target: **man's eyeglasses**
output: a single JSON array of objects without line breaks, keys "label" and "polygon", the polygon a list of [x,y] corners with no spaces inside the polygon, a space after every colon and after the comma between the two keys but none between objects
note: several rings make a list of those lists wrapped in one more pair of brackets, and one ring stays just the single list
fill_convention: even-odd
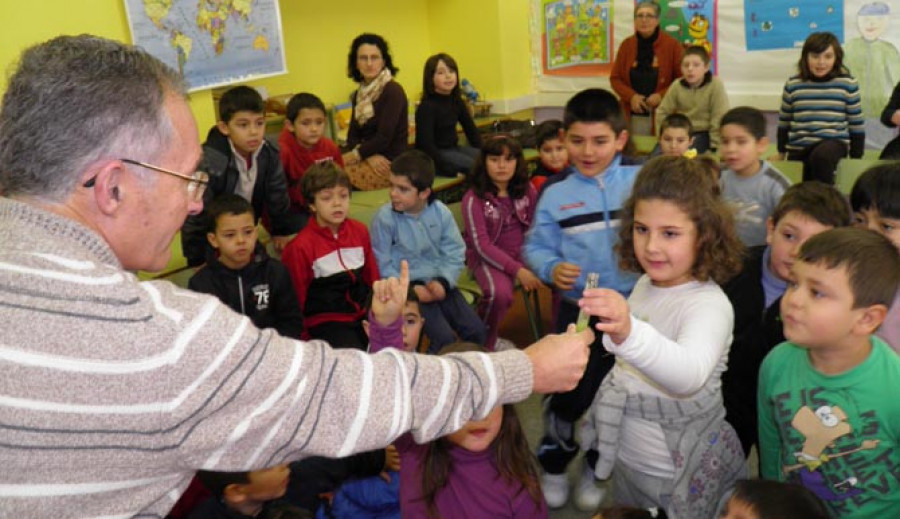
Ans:
[{"label": "man's eyeglasses", "polygon": [[[194,201],[201,201],[206,188],[209,182],[209,178],[208,174],[202,171],[197,171],[192,175],[188,175],[143,162],[124,158],[119,158],[121,162],[146,168],[158,172],[174,176],[188,181],[187,189],[189,197]],[[84,183],[82,187],[89,188],[94,187],[96,180],[96,175]]]}]

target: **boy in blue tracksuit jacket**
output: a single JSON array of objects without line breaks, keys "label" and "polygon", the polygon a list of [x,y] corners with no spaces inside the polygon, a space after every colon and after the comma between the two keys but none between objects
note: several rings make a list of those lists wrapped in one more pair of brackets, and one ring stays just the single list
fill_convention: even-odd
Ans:
[{"label": "boy in blue tracksuit jacket", "polygon": [[[623,166],[621,153],[629,139],[625,120],[615,96],[603,89],[588,89],[577,94],[567,103],[564,116],[565,140],[573,170],[565,179],[546,188],[538,202],[533,226],[526,238],[523,254],[528,265],[545,282],[553,286],[561,297],[555,326],[558,333],[577,320],[578,306],[588,273],[598,273],[600,287],[615,289],[628,297],[637,279],[637,274],[620,271],[614,247],[618,241],[621,210],[630,194],[639,166]],[[542,488],[549,507],[558,508],[566,503],[569,491],[566,468],[579,449],[574,437],[574,425],[589,407],[604,377],[614,364],[614,356],[605,355],[601,333],[595,337],[585,375],[574,390],[549,396],[544,405],[545,434],[537,453],[543,469]],[[603,496],[594,483],[593,466],[596,461],[596,452],[588,452],[581,482],[577,487],[576,505],[585,510],[596,510]]]}]

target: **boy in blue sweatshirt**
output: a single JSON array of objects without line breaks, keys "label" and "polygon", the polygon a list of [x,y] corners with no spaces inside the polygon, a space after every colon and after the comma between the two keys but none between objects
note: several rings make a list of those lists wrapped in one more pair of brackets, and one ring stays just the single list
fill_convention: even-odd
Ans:
[{"label": "boy in blue sweatshirt", "polygon": [[392,161],[390,179],[390,202],[381,207],[372,220],[370,231],[374,253],[383,278],[399,276],[401,260],[408,260],[411,283],[418,298],[422,315],[425,319],[424,330],[429,340],[429,353],[435,353],[446,345],[457,341],[456,334],[464,341],[484,344],[486,333],[484,324],[464,298],[457,287],[457,281],[464,267],[465,246],[454,218],[447,206],[434,198],[432,189],[435,173],[434,163],[428,155],[419,150],[411,150],[403,153]]},{"label": "boy in blue sweatshirt", "polygon": [[[615,289],[628,297],[638,276],[619,270],[614,247],[618,241],[619,213],[630,194],[639,166],[623,166],[621,154],[629,139],[625,119],[615,95],[603,89],[586,89],[571,98],[565,108],[563,124],[566,144],[573,172],[560,182],[547,186],[538,202],[534,223],[526,238],[524,255],[529,267],[561,296],[555,327],[560,333],[577,320],[579,310],[577,303],[584,289],[587,273],[598,273],[600,287]],[[548,505],[557,509],[565,504],[570,491],[565,468],[578,452],[578,444],[574,438],[574,425],[590,406],[602,380],[614,364],[614,357],[605,354],[599,332],[591,350],[585,375],[573,391],[548,396],[544,405],[545,434],[538,451],[538,458],[544,470],[541,486]],[[593,466],[596,461],[596,452],[588,452],[581,480],[576,490],[576,504],[583,510],[597,510],[603,495],[594,483]]]}]

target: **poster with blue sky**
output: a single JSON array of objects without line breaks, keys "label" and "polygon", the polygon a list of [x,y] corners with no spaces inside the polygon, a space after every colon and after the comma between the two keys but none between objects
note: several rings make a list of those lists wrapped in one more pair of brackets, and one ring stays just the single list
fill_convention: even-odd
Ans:
[{"label": "poster with blue sky", "polygon": [[826,31],[835,34],[839,40],[844,41],[844,0],[744,0],[747,51],[799,48],[810,33]]}]

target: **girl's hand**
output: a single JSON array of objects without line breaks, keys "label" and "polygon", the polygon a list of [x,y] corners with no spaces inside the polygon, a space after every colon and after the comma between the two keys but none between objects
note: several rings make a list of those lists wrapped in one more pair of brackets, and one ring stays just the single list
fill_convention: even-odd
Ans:
[{"label": "girl's hand", "polygon": [[645,99],[646,105],[650,108],[656,108],[661,102],[661,96],[657,93],[653,93]]},{"label": "girl's hand", "polygon": [[584,290],[583,298],[578,302],[580,308],[589,314],[600,318],[600,322],[596,325],[597,329],[607,334],[614,343],[618,345],[627,339],[631,331],[631,318],[627,301],[619,292],[609,289],[600,288]]},{"label": "girl's hand", "polygon": [[365,161],[371,166],[374,171],[380,175],[387,176],[390,174],[390,166],[391,162],[387,158],[379,154],[370,156]]},{"label": "girl's hand", "polygon": [[536,275],[526,268],[522,267],[517,271],[516,278],[526,292],[539,289],[542,284],[541,280]]},{"label": "girl's hand", "polygon": [[384,469],[382,473],[382,477],[386,477],[386,481],[390,482],[390,476],[385,472],[392,471],[399,471],[401,467],[401,461],[399,453],[394,445],[390,445],[385,448],[385,460]]},{"label": "girl's hand", "polygon": [[580,275],[581,270],[579,266],[575,264],[566,262],[561,262],[552,270],[552,282],[557,289],[565,291],[574,288],[574,284]]},{"label": "girl's hand", "polygon": [[435,280],[431,280],[426,284],[426,288],[430,291],[433,301],[440,301],[444,300],[446,296],[446,292],[443,285],[439,281]]},{"label": "girl's hand", "polygon": [[375,320],[380,324],[386,326],[392,324],[399,318],[406,303],[407,293],[409,282],[409,270],[407,261],[403,260],[400,267],[400,278],[385,278],[375,281],[372,288],[372,293],[371,311]]}]

